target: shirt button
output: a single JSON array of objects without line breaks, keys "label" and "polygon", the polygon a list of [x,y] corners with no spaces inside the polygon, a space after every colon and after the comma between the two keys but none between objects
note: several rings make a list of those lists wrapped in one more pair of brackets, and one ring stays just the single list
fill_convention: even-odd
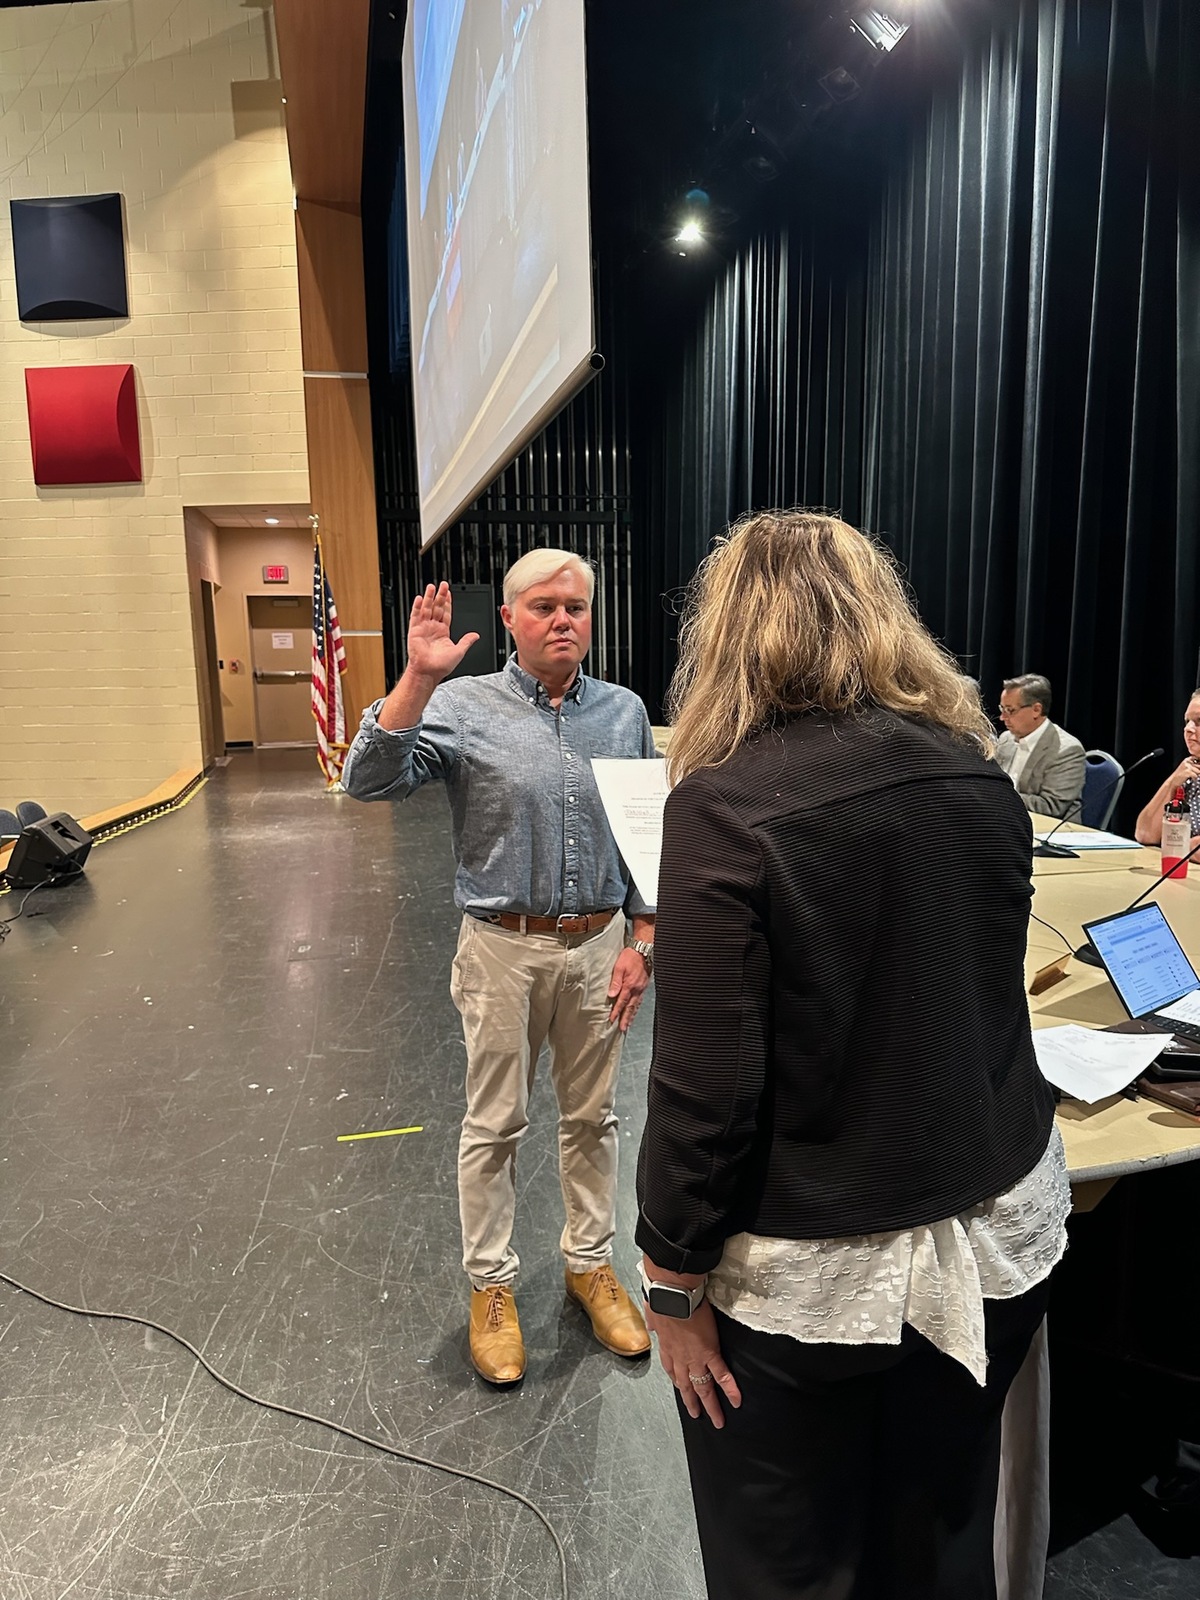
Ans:
[{"label": "shirt button", "polygon": [[574,838],[568,838],[567,843],[573,846],[576,842]]},{"label": "shirt button", "polygon": [[576,803],[576,797],[572,795],[567,797],[569,803],[573,804]]}]

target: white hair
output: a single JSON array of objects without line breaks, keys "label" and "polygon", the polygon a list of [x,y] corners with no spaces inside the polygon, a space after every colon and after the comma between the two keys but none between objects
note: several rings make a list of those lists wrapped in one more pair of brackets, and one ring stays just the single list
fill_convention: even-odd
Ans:
[{"label": "white hair", "polygon": [[578,568],[585,580],[588,603],[594,598],[595,575],[591,566],[575,553],[556,548],[536,548],[518,559],[506,572],[503,583],[503,602],[511,607],[517,596],[535,585],[549,580],[571,566]]}]

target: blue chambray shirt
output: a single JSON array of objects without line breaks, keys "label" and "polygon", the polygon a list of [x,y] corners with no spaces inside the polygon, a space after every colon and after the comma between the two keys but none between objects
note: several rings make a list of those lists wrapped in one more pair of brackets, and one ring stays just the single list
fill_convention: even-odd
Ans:
[{"label": "blue chambray shirt", "polygon": [[629,690],[579,674],[556,713],[539,681],[520,669],[513,655],[501,673],[447,680],[435,689],[418,727],[388,732],[377,724],[380,700],[366,710],[342,768],[342,786],[358,800],[404,799],[429,780],[444,781],[451,806],[453,847],[457,865],[454,900],[461,910],[475,914],[503,911],[542,916],[570,915],[623,906],[628,914],[651,914],[654,908],[638,894],[610,832],[591,768],[591,757],[657,758],[650,724],[643,702]]}]

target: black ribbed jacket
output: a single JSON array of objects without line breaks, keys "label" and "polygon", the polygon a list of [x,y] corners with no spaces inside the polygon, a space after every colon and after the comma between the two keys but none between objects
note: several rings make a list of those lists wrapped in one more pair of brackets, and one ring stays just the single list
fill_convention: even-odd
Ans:
[{"label": "black ribbed jacket", "polygon": [[726,1237],[742,1231],[783,1238],[841,1237],[903,1229],[947,1218],[1010,1187],[1039,1161],[1049,1140],[1054,1101],[1036,1066],[1023,983],[1023,963],[1031,896],[1031,828],[1028,813],[1004,771],[943,731],[879,709],[849,717],[801,716],[747,744],[722,766],[693,773],[670,794],[666,809],[656,933],[656,1020],[648,1118],[639,1158],[637,1242],[655,1263],[672,1271],[706,1271],[718,1263]]}]

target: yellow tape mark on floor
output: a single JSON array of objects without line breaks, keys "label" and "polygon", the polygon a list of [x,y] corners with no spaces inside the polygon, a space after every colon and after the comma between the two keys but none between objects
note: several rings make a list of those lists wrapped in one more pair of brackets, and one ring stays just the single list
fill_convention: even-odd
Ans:
[{"label": "yellow tape mark on floor", "polygon": [[360,1132],[337,1136],[337,1142],[346,1142],[423,1132],[423,1125],[382,1130]]}]

